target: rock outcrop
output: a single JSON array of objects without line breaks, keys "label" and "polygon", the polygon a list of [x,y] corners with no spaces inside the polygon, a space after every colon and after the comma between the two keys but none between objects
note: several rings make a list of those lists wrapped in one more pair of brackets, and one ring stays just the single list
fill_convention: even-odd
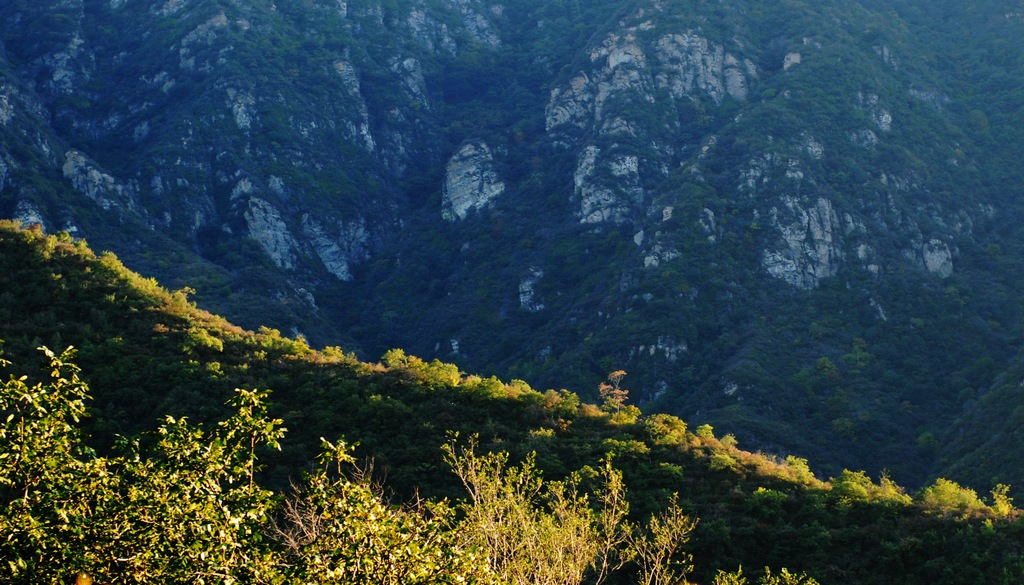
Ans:
[{"label": "rock outcrop", "polygon": [[357,73],[351,64],[344,60],[337,60],[334,64],[334,69],[340,77],[348,97],[354,105],[358,117],[357,121],[347,120],[348,133],[352,139],[359,141],[367,151],[372,152],[376,150],[376,143],[370,131],[370,122],[369,111],[360,90],[360,83]]},{"label": "rock outcrop", "polygon": [[934,238],[922,246],[921,253],[924,264],[928,272],[937,275],[942,278],[947,278],[953,274],[953,258],[952,253],[948,245],[939,239]]},{"label": "rock outcrop", "polygon": [[494,200],[504,192],[506,187],[504,182],[500,180],[494,169],[493,155],[487,144],[481,141],[472,141],[464,144],[449,160],[446,166],[446,175],[443,190],[442,215],[445,220],[452,222],[465,219],[471,210],[481,210],[492,205]]},{"label": "rock outcrop", "polygon": [[840,241],[840,224],[836,213],[830,201],[821,197],[811,206],[793,196],[784,196],[781,200],[782,206],[771,208],[770,224],[781,235],[782,241],[778,248],[764,250],[762,258],[762,265],[769,274],[799,288],[810,289],[817,287],[821,279],[835,275],[843,259],[843,254]]},{"label": "rock outcrop", "polygon": [[135,207],[133,199],[138,191],[138,187],[134,182],[122,183],[109,174],[103,171],[92,161],[81,152],[77,150],[71,150],[66,153],[62,169],[64,177],[68,179],[76,190],[90,198],[107,211],[116,208],[131,209]]},{"label": "rock outcrop", "polygon": [[523,309],[530,312],[539,312],[545,308],[544,302],[538,298],[535,287],[539,281],[544,275],[544,271],[536,267],[532,267],[529,271],[528,275],[521,279],[518,287],[520,304]]},{"label": "rock outcrop", "polygon": [[302,216],[302,232],[317,256],[328,271],[340,280],[350,282],[353,278],[352,269],[356,264],[370,259],[370,238],[365,219],[359,217],[352,221],[330,221],[325,225],[308,214]]},{"label": "rock outcrop", "polygon": [[648,358],[661,357],[670,362],[675,362],[685,355],[689,351],[688,346],[685,340],[678,340],[675,336],[669,335],[659,335],[655,342],[640,345],[631,349],[630,353],[630,357]]},{"label": "rock outcrop", "polygon": [[257,242],[270,259],[280,268],[290,270],[295,268],[298,256],[299,244],[289,230],[280,212],[269,201],[256,197],[250,197],[243,215],[248,231],[249,237]]},{"label": "rock outcrop", "polygon": [[692,96],[696,91],[707,95],[720,104],[727,94],[740,101],[747,99],[749,79],[756,79],[758,75],[756,65],[749,59],[741,60],[735,56],[725,52],[722,46],[711,44],[708,39],[692,31],[686,33],[665,35],[656,43],[656,54],[661,71],[656,75],[659,86],[667,88],[676,99]]},{"label": "rock outcrop", "polygon": [[[707,97],[719,104],[727,95],[741,101],[746,99],[751,81],[758,78],[757,66],[749,59],[744,59],[726,52],[722,46],[713,44],[705,37],[693,31],[663,35],[646,48],[638,38],[636,26],[619,33],[609,34],[600,45],[592,50],[589,57],[594,67],[574,76],[568,84],[552,90],[546,110],[546,127],[549,132],[564,126],[583,128],[594,126],[600,127],[611,104],[626,100],[655,103],[654,87],[667,89],[673,99],[693,100]],[[648,54],[654,54],[652,67]],[[623,114],[617,107],[614,115]]]},{"label": "rock outcrop", "polygon": [[589,54],[591,67],[574,75],[568,83],[552,90],[545,114],[545,126],[555,145],[577,149],[573,197],[578,219],[585,224],[622,224],[643,214],[649,195],[648,185],[669,173],[680,145],[673,143],[670,133],[679,122],[654,123],[660,116],[644,112],[677,111],[705,100],[717,106],[728,97],[740,101],[747,99],[751,82],[758,78],[757,68],[751,60],[733,55],[698,32],[692,30],[651,36],[654,24],[646,22],[607,35]]},{"label": "rock outcrop", "polygon": [[15,110],[11,97],[12,91],[7,87],[3,85],[0,85],[0,126],[6,126],[10,123],[14,116]]},{"label": "rock outcrop", "polygon": [[595,146],[587,146],[580,155],[574,175],[574,190],[578,203],[576,215],[581,223],[589,224],[610,223],[624,223],[630,218],[632,210],[642,203],[645,193],[639,176],[639,160],[637,156],[628,154],[618,154],[604,159],[600,157],[602,151]]}]

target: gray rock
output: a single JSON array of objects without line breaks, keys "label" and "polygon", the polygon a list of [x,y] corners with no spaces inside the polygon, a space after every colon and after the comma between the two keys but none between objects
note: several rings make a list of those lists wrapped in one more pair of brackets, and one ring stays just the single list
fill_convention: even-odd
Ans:
[{"label": "gray rock", "polygon": [[13,90],[5,86],[0,86],[0,126],[6,126],[10,123],[14,116],[15,112],[14,106],[11,102],[11,94]]},{"label": "gray rock", "polygon": [[291,270],[296,267],[298,244],[296,240],[290,232],[281,214],[269,201],[256,197],[250,197],[244,215],[250,238],[256,241],[268,256],[278,267]]},{"label": "gray rock", "polygon": [[821,279],[835,275],[844,257],[839,239],[839,220],[830,201],[820,197],[815,204],[808,206],[793,196],[782,196],[782,207],[773,207],[771,211],[771,225],[778,230],[782,240],[780,249],[763,251],[761,263],[769,274],[799,288],[812,289],[817,287]]},{"label": "gray rock", "polygon": [[65,178],[69,179],[76,190],[87,196],[105,209],[124,208],[131,209],[135,207],[133,199],[137,193],[137,187],[132,183],[122,183],[100,169],[80,151],[71,150],[66,153],[62,171]]},{"label": "gray rock", "polygon": [[333,67],[342,80],[342,83],[349,97],[354,104],[358,118],[356,121],[348,121],[351,137],[358,142],[369,152],[374,152],[376,148],[376,142],[370,131],[370,124],[369,111],[362,95],[358,76],[351,64],[344,60],[336,60]]},{"label": "gray rock", "polygon": [[538,298],[535,290],[535,286],[544,275],[543,270],[533,267],[529,269],[529,274],[521,279],[518,289],[519,291],[520,306],[524,309],[530,312],[539,312],[545,308],[545,304]]},{"label": "gray rock", "polygon": [[938,239],[934,238],[922,246],[921,252],[925,267],[929,273],[935,274],[943,278],[951,276],[953,272],[952,254],[948,245]]},{"label": "gray rock", "polygon": [[499,179],[493,167],[493,156],[487,144],[481,141],[472,141],[464,144],[448,162],[446,166],[446,176],[443,188],[442,215],[445,220],[452,222],[465,219],[470,210],[479,210],[489,207],[497,197],[505,191],[505,183]]},{"label": "gray rock", "polygon": [[45,232],[47,224],[40,210],[32,203],[26,200],[22,200],[17,203],[12,219],[20,222],[22,226],[30,226],[38,224],[43,227]]},{"label": "gray rock", "polygon": [[350,222],[340,221],[328,222],[329,228],[306,213],[302,218],[302,231],[305,238],[328,271],[340,280],[349,281],[353,280],[352,268],[355,264],[370,259],[369,244],[370,238],[365,219],[360,217]]}]

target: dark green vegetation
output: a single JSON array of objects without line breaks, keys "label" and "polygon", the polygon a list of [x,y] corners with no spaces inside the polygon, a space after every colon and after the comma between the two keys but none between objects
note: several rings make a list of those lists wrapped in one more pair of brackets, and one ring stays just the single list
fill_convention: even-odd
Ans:
[{"label": "dark green vegetation", "polygon": [[[211,420],[234,387],[274,387],[293,435],[286,447],[308,460],[325,430],[352,426],[401,494],[440,470],[415,470],[453,423],[475,430],[519,426],[485,400],[466,413],[447,413],[445,394],[420,393],[417,381],[401,399],[372,387],[392,385],[392,373],[356,373],[355,359],[287,340],[301,333],[314,345],[340,345],[367,361],[394,347],[483,374],[452,392],[490,396],[499,376],[540,388],[568,388],[593,402],[607,373],[624,368],[633,402],[735,435],[745,447],[806,458],[823,478],[860,468],[917,489],[943,476],[986,492],[1001,484],[1024,486],[1019,436],[1024,242],[1022,201],[1024,26],[1018,1],[519,0],[184,1],[9,0],[0,36],[0,213],[71,231],[181,292],[172,314],[125,331],[104,321],[124,299],[93,299],[61,317],[44,300],[29,320],[9,320],[8,351],[33,361],[36,337],[54,349],[73,342],[98,388],[119,388],[116,400],[96,391],[94,439],[108,446],[113,432],[180,411]],[[459,222],[442,220],[446,163],[466,140],[488,144],[503,195]],[[396,437],[375,422],[402,421],[421,407],[432,414],[400,436],[412,449],[385,448]],[[220,319],[186,311],[185,297],[248,328],[275,327],[286,335],[233,333]],[[540,452],[560,474],[578,466],[576,456]],[[83,320],[92,334],[73,340],[60,325]],[[609,219],[583,224],[584,208],[597,205]],[[351,369],[309,365],[342,361]],[[130,316],[150,317],[143,302]]]},{"label": "dark green vegetation", "polygon": [[[780,459],[739,450],[732,435],[717,438],[709,424],[691,430],[680,418],[662,414],[644,415],[623,398],[628,379],[616,371],[602,388],[604,404],[591,406],[566,390],[538,392],[524,382],[466,375],[452,365],[389,351],[381,364],[363,363],[335,348],[317,351],[268,329],[251,334],[195,307],[184,290],[172,293],[126,269],[112,254],[94,255],[84,243],[5,225],[0,230],[0,335],[10,374],[30,376],[5,385],[3,411],[10,413],[1,438],[5,459],[2,494],[8,559],[28,582],[61,578],[50,570],[108,572],[122,582],[223,571],[243,580],[316,572],[330,566],[281,561],[289,542],[273,530],[288,484],[310,471],[303,494],[321,510],[352,511],[354,521],[337,524],[317,546],[335,561],[378,553],[358,548],[367,512],[379,519],[381,535],[416,534],[432,543],[415,554],[439,555],[437,565],[482,576],[480,562],[452,538],[453,517],[437,508],[432,520],[383,507],[366,485],[324,472],[313,462],[325,436],[356,443],[355,460],[372,461],[372,477],[382,479],[389,501],[465,497],[464,489],[444,461],[451,431],[478,436],[481,450],[503,453],[513,461],[534,461],[546,478],[578,482],[582,493],[606,494],[618,476],[599,473],[609,453],[631,504],[628,522],[641,525],[678,495],[679,512],[700,520],[681,549],[692,556],[692,580],[709,583],[718,570],[769,566],[803,572],[822,583],[1018,583],[1024,576],[1024,527],[1004,487],[995,489],[987,505],[972,490],[942,479],[910,496],[885,476],[874,482],[863,472],[844,471],[822,483],[800,458]],[[75,345],[80,373],[61,356],[62,367],[34,347]],[[346,449],[329,447],[324,461],[351,461]],[[450,449],[448,462],[464,470],[466,451]],[[631,565],[615,575],[626,582],[645,573]],[[154,428],[163,419],[162,430],[133,441],[115,440]],[[486,477],[503,477],[483,455],[479,460]],[[272,388],[272,394],[232,391],[236,388]],[[507,473],[530,476],[529,467],[514,467]]]}]

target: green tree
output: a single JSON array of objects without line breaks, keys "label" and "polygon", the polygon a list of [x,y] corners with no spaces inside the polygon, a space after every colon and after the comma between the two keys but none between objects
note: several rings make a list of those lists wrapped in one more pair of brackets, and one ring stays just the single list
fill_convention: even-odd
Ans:
[{"label": "green tree", "polygon": [[[0,411],[4,416],[0,428],[0,532],[5,536],[0,541],[0,558],[4,559],[11,583],[59,583],[68,575],[90,571],[99,555],[89,543],[99,534],[90,520],[102,503],[105,467],[102,461],[80,445],[80,432],[75,424],[84,417],[88,388],[78,375],[80,370],[70,362],[75,352],[71,347],[58,356],[46,348],[40,348],[49,360],[50,382],[29,385],[27,376],[11,377],[0,389]],[[9,366],[8,362],[0,360],[0,365]]]},{"label": "green tree", "polygon": [[935,513],[946,516],[954,515],[966,517],[982,511],[986,507],[974,490],[960,486],[958,483],[939,477],[934,483],[922,489],[914,499],[923,507]]},{"label": "green tree", "polygon": [[687,432],[687,427],[686,423],[677,417],[666,414],[656,414],[646,417],[643,421],[643,427],[651,441],[656,445],[683,445],[686,441]]},{"label": "green tree", "polygon": [[[790,573],[787,569],[783,568],[778,574],[774,574],[767,566],[764,571],[764,575],[757,581],[758,585],[818,585],[818,582],[812,578],[802,573]],[[742,567],[734,572],[729,572],[719,571],[714,580],[714,585],[747,585],[747,579],[743,574]]]},{"label": "green tree", "polygon": [[267,419],[263,393],[239,390],[232,402],[238,412],[211,431],[169,418],[159,430],[151,453],[142,453],[138,441],[123,441],[124,456],[100,457],[83,445],[76,423],[84,416],[88,389],[78,376],[79,369],[71,363],[71,348],[58,356],[43,348],[50,361],[51,382],[27,386],[25,377],[10,379],[0,393],[0,411],[9,413],[0,431],[0,492],[3,504],[0,529],[6,536],[0,547],[14,583],[63,583],[69,574],[96,575],[111,583],[170,582],[178,581],[271,583],[278,580],[273,553],[259,538],[273,506],[272,493],[254,484],[257,446],[275,446],[283,433],[279,420]]},{"label": "green tree", "polygon": [[653,515],[648,522],[645,533],[633,532],[631,552],[639,568],[638,581],[641,585],[674,585],[685,582],[685,575],[693,570],[692,557],[681,548],[686,544],[698,521],[685,514],[678,504],[678,494],[673,494],[670,506],[662,513]]},{"label": "green tree", "polygon": [[344,465],[354,469],[354,462],[345,443],[332,444],[324,440],[320,468],[307,476],[304,483],[282,506],[271,532],[284,546],[287,583],[342,583],[354,585],[497,584],[497,580],[484,559],[459,543],[457,534],[453,529],[453,509],[441,504],[404,509],[385,505],[379,493],[361,472],[353,480],[346,477]]},{"label": "green tree", "polygon": [[1014,512],[1013,499],[1009,495],[1010,486],[1005,484],[997,484],[991,491],[993,503],[992,507],[996,514],[1002,517],[1008,517]]},{"label": "green tree", "polygon": [[594,494],[593,510],[589,494],[581,492],[582,474],[576,473],[563,481],[544,481],[536,467],[533,453],[519,465],[509,465],[508,453],[475,454],[475,441],[459,447],[454,440],[445,447],[446,460],[469,492],[469,502],[461,507],[464,519],[458,529],[467,546],[479,548],[502,581],[514,585],[574,585],[584,582],[601,583],[625,561],[624,550],[629,537],[628,508],[620,473],[607,464],[602,471],[603,486]]}]

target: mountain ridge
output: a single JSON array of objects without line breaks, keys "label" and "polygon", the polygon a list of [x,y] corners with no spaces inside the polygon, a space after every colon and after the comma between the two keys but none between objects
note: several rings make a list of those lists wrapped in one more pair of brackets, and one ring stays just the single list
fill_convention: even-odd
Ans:
[{"label": "mountain ridge", "polygon": [[[700,520],[685,548],[694,558],[693,578],[708,582],[723,567],[775,565],[805,571],[823,583],[929,583],[1016,582],[1021,564],[1020,513],[997,487],[989,506],[973,490],[942,479],[910,496],[891,479],[845,470],[825,482],[815,478],[805,459],[776,457],[743,451],[731,434],[718,437],[709,424],[693,428],[670,414],[644,414],[629,403],[622,371],[609,375],[609,387],[621,391],[612,403],[586,404],[567,390],[538,392],[520,379],[509,382],[464,373],[451,364],[424,361],[399,350],[389,351],[379,363],[361,362],[336,347],[318,351],[267,328],[250,333],[194,306],[185,290],[171,292],[125,268],[111,253],[94,254],[83,241],[0,222],[0,336],[12,384],[54,384],[54,364],[32,346],[80,344],[74,360],[82,369],[74,386],[91,395],[86,417],[71,427],[89,449],[60,452],[93,460],[108,455],[114,435],[139,437],[126,443],[149,454],[148,445],[167,439],[167,433],[136,435],[163,415],[164,430],[189,429],[193,439],[212,438],[229,411],[223,404],[236,386],[274,389],[240,391],[259,400],[258,429],[279,436],[280,422],[265,424],[279,416],[290,430],[280,442],[281,451],[246,452],[263,470],[257,475],[260,489],[283,489],[305,469],[327,436],[345,435],[359,457],[373,457],[373,477],[382,477],[393,498],[465,498],[462,488],[442,462],[442,445],[452,443],[452,431],[477,436],[480,450],[501,453],[511,461],[534,461],[547,482],[577,470],[591,479],[610,458],[628,488],[633,512],[639,518],[673,500]],[[33,551],[24,538],[7,544],[19,559]],[[70,354],[62,351],[60,372],[75,371]],[[75,551],[76,540],[63,539],[56,549]],[[70,520],[46,524],[59,534]],[[244,489],[244,484],[227,480],[224,490]],[[260,517],[253,517],[253,531],[266,530]],[[118,530],[130,530],[135,543],[138,528],[121,523]],[[213,455],[223,452],[216,447],[192,451]],[[170,463],[182,455],[143,461]],[[74,478],[81,483],[83,471],[73,467]],[[203,473],[204,486],[216,482]],[[138,509],[122,511],[133,519]]]},{"label": "mountain ridge", "polygon": [[265,325],[376,356],[393,347],[542,386],[564,384],[589,393],[610,370],[630,370],[636,398],[649,407],[729,429],[746,444],[813,458],[833,474],[845,467],[889,471],[901,482],[918,486],[944,470],[935,446],[956,440],[950,429],[1009,364],[1020,342],[1016,230],[1014,107],[1020,94],[1010,82],[1022,59],[1005,41],[1022,26],[1008,2],[943,6],[939,14],[921,3],[691,2],[310,2],[300,5],[190,0],[149,6],[138,2],[12,2],[13,16],[3,27],[1,208],[9,216],[82,236],[175,287],[194,287],[197,301],[252,328]]}]

